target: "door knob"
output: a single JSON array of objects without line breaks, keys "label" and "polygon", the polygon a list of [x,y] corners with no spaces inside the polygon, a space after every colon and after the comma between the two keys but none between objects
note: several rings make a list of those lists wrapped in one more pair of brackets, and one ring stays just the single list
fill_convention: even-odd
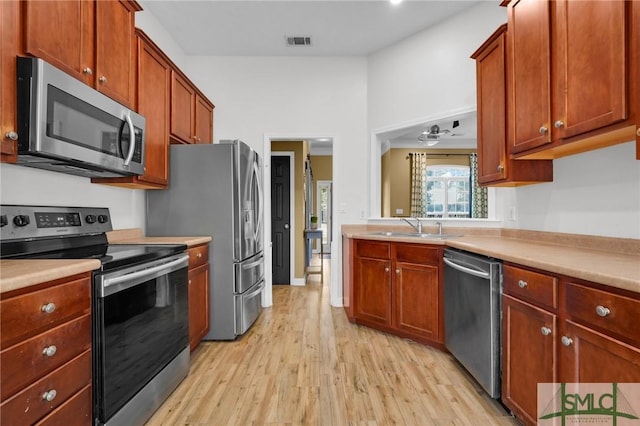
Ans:
[{"label": "door knob", "polygon": [[284,229],[289,229],[289,224],[284,224]]}]

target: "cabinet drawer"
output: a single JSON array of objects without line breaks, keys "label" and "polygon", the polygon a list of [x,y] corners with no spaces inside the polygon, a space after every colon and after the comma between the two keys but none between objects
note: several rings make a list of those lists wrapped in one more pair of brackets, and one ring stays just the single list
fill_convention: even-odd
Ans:
[{"label": "cabinet drawer", "polygon": [[[45,332],[0,352],[0,364],[3,368],[0,372],[1,383],[0,392],[0,399],[4,400],[11,395],[46,374],[54,370],[91,347],[91,315],[86,315]],[[44,352],[45,348],[50,348],[55,345],[55,353],[48,357]]]},{"label": "cabinet drawer", "polygon": [[638,325],[638,314],[640,310],[640,300],[569,282],[565,282],[565,294],[567,315],[575,320],[585,322],[602,330],[609,331],[636,342],[640,342],[640,329]]},{"label": "cabinet drawer", "polygon": [[438,265],[441,257],[439,248],[425,246],[420,244],[408,245],[400,244],[396,244],[395,248],[396,252],[396,260],[399,262],[404,262],[424,264],[425,263],[434,264]]},{"label": "cabinet drawer", "polygon": [[59,425],[72,426],[90,426],[92,423],[92,397],[91,386],[89,385],[75,395],[58,408],[52,413],[34,426],[55,426]]},{"label": "cabinet drawer", "polygon": [[[1,423],[6,426],[32,424],[47,415],[84,387],[91,384],[91,351],[87,351],[23,390],[8,400],[4,401],[0,407]],[[42,397],[46,393],[55,391],[55,396],[50,402]]]},{"label": "cabinet drawer", "polygon": [[207,263],[209,255],[208,252],[208,245],[202,245],[194,247],[188,249],[189,261],[189,269],[191,269],[201,265]]},{"label": "cabinet drawer", "polygon": [[557,295],[558,279],[552,276],[504,264],[503,268],[504,278],[504,292],[539,305],[555,310],[557,307]]},{"label": "cabinet drawer", "polygon": [[[71,282],[13,297],[0,301],[0,312],[2,312],[2,319],[0,327],[0,348],[4,349],[27,337],[40,333],[51,327],[90,312],[91,306],[91,281],[88,277]],[[44,308],[54,309],[49,313]]]},{"label": "cabinet drawer", "polygon": [[390,244],[388,243],[376,242],[360,240],[357,240],[356,245],[356,255],[360,257],[376,258],[381,259],[390,259]]}]

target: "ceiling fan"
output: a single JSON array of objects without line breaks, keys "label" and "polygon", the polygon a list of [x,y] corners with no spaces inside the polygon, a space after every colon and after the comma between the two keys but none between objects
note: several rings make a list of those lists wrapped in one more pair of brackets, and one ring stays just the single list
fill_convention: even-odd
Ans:
[{"label": "ceiling fan", "polygon": [[425,144],[429,147],[436,145],[440,140],[440,136],[442,136],[451,133],[451,131],[447,129],[442,129],[436,124],[431,126],[426,130],[422,132],[418,139],[422,144]]}]

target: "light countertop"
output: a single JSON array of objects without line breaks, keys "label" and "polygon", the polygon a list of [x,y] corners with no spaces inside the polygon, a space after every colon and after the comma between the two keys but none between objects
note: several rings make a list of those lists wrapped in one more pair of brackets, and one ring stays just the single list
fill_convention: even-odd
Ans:
[{"label": "light countertop", "polygon": [[[467,230],[468,235],[455,238],[439,240],[410,237],[390,237],[370,234],[373,230],[361,227],[355,228],[343,227],[343,235],[349,238],[408,242],[412,243],[435,244],[464,250],[525,266],[536,268],[550,272],[640,293],[640,255],[637,251],[638,240],[614,239],[599,237],[580,237],[556,233],[555,241],[562,241],[568,244],[553,243],[548,233],[541,233],[542,238],[535,240],[535,233],[528,232],[524,234],[525,238],[517,238],[518,234],[514,232],[503,234],[499,231],[475,235]],[[455,233],[466,233],[459,229]]]}]

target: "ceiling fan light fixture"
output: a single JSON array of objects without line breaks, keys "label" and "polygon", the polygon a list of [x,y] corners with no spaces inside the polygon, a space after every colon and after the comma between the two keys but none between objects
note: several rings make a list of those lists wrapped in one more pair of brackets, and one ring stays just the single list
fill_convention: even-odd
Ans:
[{"label": "ceiling fan light fixture", "polygon": [[392,5],[396,5],[402,2],[402,0],[390,0],[390,2]]},{"label": "ceiling fan light fixture", "polygon": [[426,143],[427,147],[431,147],[434,146],[439,143],[440,140],[438,139],[428,139]]}]

